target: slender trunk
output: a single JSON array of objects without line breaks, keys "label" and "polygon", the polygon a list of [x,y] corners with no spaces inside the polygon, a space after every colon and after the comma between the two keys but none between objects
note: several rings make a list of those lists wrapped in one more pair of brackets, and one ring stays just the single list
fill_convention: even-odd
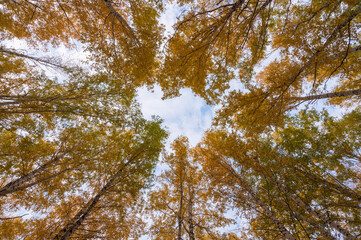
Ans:
[{"label": "slender trunk", "polygon": [[322,225],[322,226],[317,222],[312,220],[304,215],[304,214],[299,213],[296,209],[296,211],[291,208],[289,204],[289,203],[284,200],[280,199],[279,201],[287,208],[299,219],[301,219],[309,224],[318,230],[326,239],[335,240],[336,240],[332,235],[330,231]]},{"label": "slender trunk", "polygon": [[290,98],[293,100],[308,101],[321,99],[330,98],[340,97],[353,96],[357,96],[361,95],[361,89],[354,89],[356,90],[351,90],[336,92],[327,93],[323,94],[307,96],[300,97],[296,97]]},{"label": "slender trunk", "polygon": [[282,223],[277,217],[267,204],[265,204],[253,190],[249,185],[231,166],[224,162],[220,164],[231,173],[237,179],[239,183],[246,191],[251,197],[253,201],[261,207],[263,211],[272,221],[276,226],[280,232],[286,239],[291,240],[297,240],[292,235],[285,227]]},{"label": "slender trunk", "polygon": [[346,239],[355,240],[356,240],[356,237],[352,235],[349,231],[342,227],[335,221],[334,221],[327,216],[313,209],[312,207],[305,203],[297,196],[292,193],[285,187],[276,180],[264,173],[263,175],[271,182],[274,184],[284,192],[298,205],[303,208],[312,215],[317,218],[323,221],[325,224],[323,227],[327,229],[328,225],[332,227],[344,235]]},{"label": "slender trunk", "polygon": [[103,195],[115,184],[115,180],[121,176],[123,171],[128,165],[134,161],[141,152],[140,152],[133,157],[124,164],[113,176],[95,196],[77,213],[63,229],[59,231],[57,235],[52,239],[55,240],[64,240],[69,239],[74,232],[81,226],[84,221],[91,213],[94,209],[96,205],[100,200]]},{"label": "slender trunk", "polygon": [[329,189],[333,189],[337,192],[344,195],[345,196],[358,201],[361,202],[361,195],[353,191],[353,190],[338,184],[332,183],[313,173],[308,171],[303,170],[297,167],[294,167],[295,170],[301,173],[302,173],[302,175],[318,183],[327,185]]},{"label": "slender trunk", "polygon": [[24,217],[25,216],[29,214],[24,214],[24,215],[12,217],[0,217],[0,220],[3,221],[17,219]]},{"label": "slender trunk", "polygon": [[40,179],[32,183],[27,184],[22,186],[19,186],[19,187],[14,190],[16,191],[9,192],[5,192],[5,196],[6,195],[13,192],[24,190],[28,188],[43,182],[47,181],[64,173],[68,171],[74,169],[72,168],[68,168],[63,170],[57,173],[42,179]]},{"label": "slender trunk", "polygon": [[194,192],[193,183],[192,179],[190,179],[188,185],[189,192],[188,209],[188,215],[189,233],[189,240],[195,240],[194,231],[193,211],[194,197]]},{"label": "slender trunk", "polygon": [[[17,96],[4,97],[0,96],[0,100],[6,101],[4,102],[0,102],[0,106],[17,105],[24,103],[29,103],[36,102],[34,103],[44,104],[53,102],[58,101],[65,101],[78,100],[82,100],[87,98],[87,96],[64,97],[59,97],[62,95],[58,94],[52,97],[41,97],[35,98],[31,97]],[[32,105],[34,106],[30,106],[27,108],[32,108],[36,107],[39,108],[43,107],[44,108],[43,106],[36,106]],[[61,94],[66,94],[66,91]]]},{"label": "slender trunk", "polygon": [[16,50],[5,49],[4,47],[0,46],[0,52],[5,53],[3,54],[11,55],[24,58],[38,62],[42,64],[47,65],[53,67],[61,68],[65,70],[69,70],[70,69],[60,64],[53,62],[50,60],[34,57],[24,54],[14,51]]},{"label": "slender trunk", "polygon": [[[112,185],[113,181],[114,181],[115,177],[118,177],[118,172],[97,194],[97,195],[86,204],[71,220],[53,239],[54,240],[65,240],[69,238],[72,234],[75,231],[79,228],[92,211],[97,203],[98,203],[100,199]],[[119,176],[120,174],[122,172],[119,172]]]},{"label": "slender trunk", "polygon": [[179,207],[177,219],[178,221],[178,225],[177,238],[178,240],[182,240],[182,229],[183,219],[182,215],[183,205],[183,198],[184,194],[183,183],[183,173],[182,171],[180,177],[179,181],[180,179],[179,185],[180,183],[180,190],[179,188],[180,194]]},{"label": "slender trunk", "polygon": [[51,160],[42,165],[38,168],[19,178],[7,184],[3,187],[0,190],[0,197],[24,189],[20,186],[22,185],[29,182],[41,173],[57,162],[65,155],[70,151],[66,151],[59,155],[54,156]]},{"label": "slender trunk", "polygon": [[114,8],[111,2],[111,0],[103,0],[107,6],[113,16],[117,17],[116,18],[122,26],[127,35],[134,39],[136,43],[139,44],[139,40],[137,38],[134,33],[134,31],[128,23]]},{"label": "slender trunk", "polygon": [[[345,56],[353,54],[358,52],[361,51],[361,45],[357,46],[353,48],[351,48],[347,51],[341,52],[337,54],[333,55],[331,59],[328,59],[328,61],[331,60],[337,60],[337,59],[345,57]],[[320,60],[322,61],[318,61],[322,63],[323,62],[327,62],[324,60]]]},{"label": "slender trunk", "polygon": [[332,240],[336,240],[336,238],[334,238],[329,230],[323,226],[322,226],[317,222],[310,219],[306,217],[302,214],[298,212],[294,212],[297,217],[302,219],[304,221],[308,223],[312,226],[316,228],[326,239]]}]

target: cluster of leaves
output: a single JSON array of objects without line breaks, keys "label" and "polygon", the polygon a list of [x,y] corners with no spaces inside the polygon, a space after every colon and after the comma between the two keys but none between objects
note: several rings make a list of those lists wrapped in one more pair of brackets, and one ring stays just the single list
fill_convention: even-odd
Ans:
[{"label": "cluster of leaves", "polygon": [[[152,224],[147,235],[156,239],[357,239],[360,235],[360,163],[361,115],[358,105],[360,90],[360,43],[361,5],[359,0],[317,0],[303,1],[269,0],[235,0],[231,1],[177,0],[184,11],[174,26],[174,32],[167,40],[163,35],[163,28],[158,19],[163,10],[164,1],[108,0],[0,0],[0,196],[0,235],[5,239],[133,239],[145,234],[145,223],[140,214],[149,211]],[[188,88],[211,104],[221,103],[213,128],[206,133],[201,143],[191,149],[186,137],[180,137],[172,143],[172,152],[164,154],[163,171],[143,203],[142,190],[149,188],[153,172],[167,135],[158,118],[145,121],[134,98],[137,87],[161,85],[165,97],[178,96],[181,88]],[[324,112],[304,111],[289,117],[288,112],[305,102],[328,98],[330,103],[342,106],[353,106],[357,109],[337,120]],[[87,70],[80,65],[70,65],[51,57],[44,57],[44,52],[64,46],[67,50],[81,45],[87,55]],[[225,216],[228,210],[233,210],[249,221],[240,232],[222,233],[222,229],[235,221]],[[16,39],[43,56],[9,47]],[[232,82],[240,85],[241,89],[228,91]],[[56,78],[43,68],[56,70]]]}]

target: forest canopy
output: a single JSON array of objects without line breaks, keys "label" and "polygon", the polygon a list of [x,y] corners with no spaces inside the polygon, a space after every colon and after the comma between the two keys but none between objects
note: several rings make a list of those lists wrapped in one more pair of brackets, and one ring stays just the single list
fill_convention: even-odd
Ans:
[{"label": "forest canopy", "polygon": [[[361,4],[359,0],[216,0],[86,0],[0,0],[0,239],[190,239],[222,239],[227,240],[250,239],[361,239]],[[191,146],[187,136],[179,136],[167,147],[168,130],[160,117],[144,118],[137,96],[141,87],[162,89],[164,99],[179,97],[183,89],[189,89],[216,110],[212,124],[198,144]],[[170,32],[166,32],[163,17],[171,6],[175,6],[177,18]],[[80,50],[83,61],[75,57],[74,49]],[[63,56],[53,55],[62,48]]]}]

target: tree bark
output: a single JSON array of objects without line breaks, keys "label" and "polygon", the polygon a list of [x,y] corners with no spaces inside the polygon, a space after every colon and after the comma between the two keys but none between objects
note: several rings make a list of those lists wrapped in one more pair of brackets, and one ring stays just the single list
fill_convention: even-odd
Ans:
[{"label": "tree bark", "polygon": [[[21,186],[17,187],[14,191],[9,192],[5,192],[5,195],[18,191],[24,190],[40,183],[44,182],[60,175],[68,171],[73,170],[73,168],[68,168],[63,170],[58,172],[59,173],[54,174],[42,179],[40,179],[34,182]],[[2,196],[1,193],[0,196]]]},{"label": "tree bark", "polygon": [[307,101],[316,100],[328,98],[342,97],[351,96],[357,96],[361,95],[361,89],[354,89],[356,90],[351,90],[336,92],[327,93],[323,94],[307,96],[297,97],[290,98],[294,100]]},{"label": "tree bark", "polygon": [[[40,97],[36,98],[32,97],[16,96],[1,96],[0,94],[0,100],[5,101],[6,102],[0,102],[0,106],[16,105],[24,103],[39,103],[44,104],[59,101],[66,101],[83,100],[87,98],[89,96],[84,96],[64,97],[60,97],[61,94],[56,94],[58,95],[51,97]],[[27,108],[34,108],[34,106],[31,106]],[[36,107],[40,108],[43,106],[37,106]],[[66,94],[66,92],[62,93],[62,94]]]},{"label": "tree bark", "polygon": [[66,151],[59,155],[54,156],[51,160],[42,165],[38,168],[19,178],[7,184],[3,187],[0,190],[0,197],[24,189],[20,186],[30,181],[50,167],[52,165],[59,161],[62,157],[68,153],[70,151]]},{"label": "tree bark", "polygon": [[[341,52],[335,55],[334,54],[330,60],[336,60],[340,58],[342,58],[348,55],[356,53],[360,51],[361,51],[361,45],[357,46],[353,48],[351,48],[347,51]],[[323,62],[322,63],[326,61],[327,60],[322,60],[319,62]]]},{"label": "tree bark", "polygon": [[178,240],[182,240],[182,231],[183,219],[182,215],[183,209],[183,199],[184,195],[183,182],[183,172],[181,168],[181,173],[179,181],[180,188],[179,190],[180,194],[179,205],[178,215],[177,218],[178,222],[177,237]]},{"label": "tree bark", "polygon": [[318,230],[322,235],[326,237],[326,239],[335,240],[337,239],[335,238],[334,238],[329,230],[322,225],[321,225],[317,222],[307,217],[303,214],[299,213],[297,210],[293,210],[290,206],[285,200],[279,199],[280,202],[287,208],[292,211],[293,214],[299,219],[301,219],[309,224]]},{"label": "tree bark", "polygon": [[120,177],[125,168],[135,160],[143,151],[144,150],[141,150],[127,161],[127,162],[120,167],[120,168],[112,177],[94,197],[75,215],[63,229],[59,231],[57,235],[52,239],[55,240],[65,240],[69,239],[74,232],[81,226],[84,221],[91,213],[94,209],[96,205],[100,200],[103,195],[113,186],[117,183],[116,179]]},{"label": "tree bark", "polygon": [[113,2],[110,0],[103,0],[107,6],[113,16],[117,17],[116,18],[122,26],[127,35],[131,37],[138,45],[139,43],[139,41],[137,37],[135,36],[134,31],[128,23],[114,8],[111,2]]},{"label": "tree bark", "polygon": [[35,61],[48,66],[53,67],[60,68],[64,70],[68,70],[69,71],[70,69],[60,64],[53,62],[50,60],[34,57],[21,53],[14,51],[16,50],[7,49],[1,46],[0,47],[0,52],[5,53],[3,54],[11,55],[19,57],[24,58]]},{"label": "tree bark", "polygon": [[188,185],[189,192],[188,207],[188,216],[189,234],[189,240],[195,240],[194,231],[194,225],[193,214],[194,196],[193,179],[192,181],[191,177],[190,177]]},{"label": "tree bark", "polygon": [[[342,29],[350,23],[357,15],[361,13],[361,4],[356,4],[357,8],[352,11],[350,11],[350,15],[340,24],[336,26],[336,27],[327,39],[325,43],[313,54],[312,55],[305,64],[301,66],[299,70],[295,75],[290,78],[288,82],[284,84],[286,87],[283,93],[287,91],[290,87],[305,70],[310,67],[321,53],[327,49],[335,39]],[[283,86],[279,86],[277,87],[281,87]]]},{"label": "tree bark", "polygon": [[300,218],[311,225],[312,226],[316,228],[326,239],[333,240],[337,240],[336,238],[332,236],[331,232],[326,228],[325,229],[323,225],[322,227],[319,223],[308,218],[302,214],[297,212],[294,212],[297,217]]}]

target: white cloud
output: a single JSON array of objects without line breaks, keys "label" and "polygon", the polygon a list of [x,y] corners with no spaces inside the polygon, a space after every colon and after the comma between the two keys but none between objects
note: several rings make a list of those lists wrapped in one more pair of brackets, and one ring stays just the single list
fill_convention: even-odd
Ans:
[{"label": "white cloud", "polygon": [[145,117],[149,119],[153,115],[157,115],[164,119],[164,124],[168,129],[170,134],[169,141],[174,140],[177,136],[182,135],[187,136],[192,146],[196,145],[201,139],[204,132],[206,130],[210,127],[213,115],[213,107],[207,105],[204,100],[196,96],[188,89],[181,90],[181,96],[176,98],[162,100],[162,91],[157,85],[152,92],[147,90],[146,88],[140,88],[138,91],[138,100],[141,105],[142,111]]}]

